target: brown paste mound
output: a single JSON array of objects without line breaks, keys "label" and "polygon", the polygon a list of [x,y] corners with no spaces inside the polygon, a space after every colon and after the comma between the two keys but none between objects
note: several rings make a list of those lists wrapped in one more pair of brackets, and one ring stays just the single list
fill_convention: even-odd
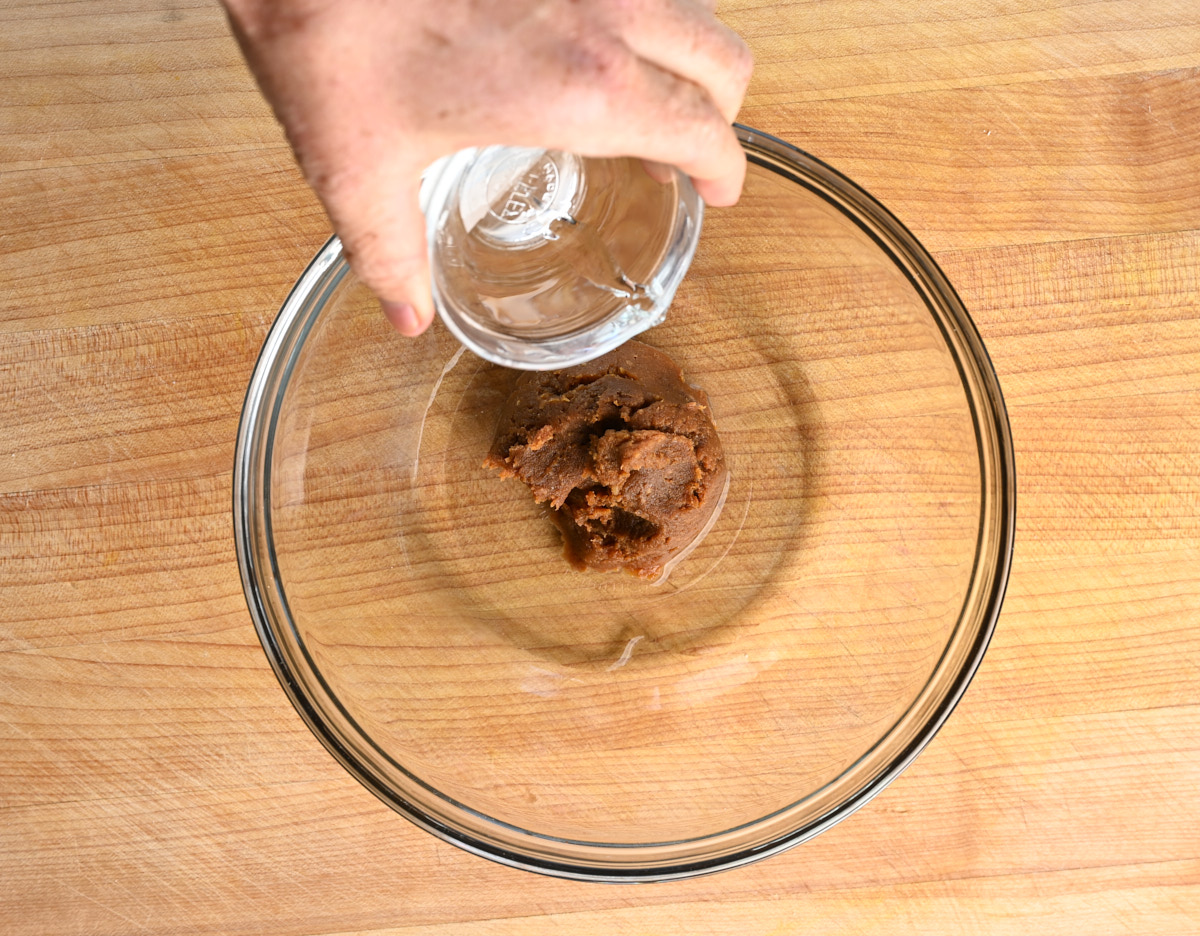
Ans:
[{"label": "brown paste mound", "polygon": [[720,496],[726,475],[722,447],[711,418],[706,393],[685,383],[681,369],[666,355],[640,342],[633,341],[589,363],[557,371],[524,373],[504,408],[485,466],[527,483],[537,502],[548,504],[564,540],[566,557],[576,569],[625,570],[650,578],[699,535]]}]

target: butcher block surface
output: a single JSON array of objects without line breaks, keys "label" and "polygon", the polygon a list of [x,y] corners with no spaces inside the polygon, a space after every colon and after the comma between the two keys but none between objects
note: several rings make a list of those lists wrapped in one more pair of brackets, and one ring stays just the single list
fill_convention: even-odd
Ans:
[{"label": "butcher block surface", "polygon": [[752,46],[758,67],[739,121],[791,141],[847,174],[885,204],[922,240],[955,285],[986,343],[1008,403],[1018,471],[1017,543],[1006,600],[988,655],[958,709],[919,759],[867,807],[819,837],[761,863],[692,881],[635,886],[574,883],[502,867],[441,842],[389,810],[334,761],[294,712],[259,646],[242,593],[231,526],[231,467],[241,401],[261,343],[288,289],[330,229],[238,52],[220,7],[207,0],[12,0],[0,5],[0,931],[10,935],[187,934],[478,936],[561,934],[1001,934],[1182,936],[1200,931],[1200,5],[1193,0],[727,0],[718,11]]}]

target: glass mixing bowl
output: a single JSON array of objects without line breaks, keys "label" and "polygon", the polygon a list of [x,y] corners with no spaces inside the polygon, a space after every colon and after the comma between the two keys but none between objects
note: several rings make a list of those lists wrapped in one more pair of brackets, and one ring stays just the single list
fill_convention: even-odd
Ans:
[{"label": "glass mixing bowl", "polygon": [[874,199],[828,166],[772,137],[741,128],[751,167],[739,206],[708,211],[696,258],[664,323],[641,337],[679,362],[689,380],[707,391],[731,472],[726,502],[707,536],[665,581],[572,570],[563,559],[558,533],[524,486],[482,468],[500,408],[518,374],[464,353],[440,323],[415,341],[394,333],[331,239],[289,295],[268,337],[249,387],[238,436],[234,487],[235,535],[246,596],[266,654],[295,707],[332,754],[376,795],[430,833],[505,864],[566,877],[609,881],[678,879],[763,858],[817,834],[864,804],[909,764],[949,715],[981,661],[1000,609],[1011,557],[1015,511],[1013,452],[1000,388],[976,330],[948,281],[910,233]]}]

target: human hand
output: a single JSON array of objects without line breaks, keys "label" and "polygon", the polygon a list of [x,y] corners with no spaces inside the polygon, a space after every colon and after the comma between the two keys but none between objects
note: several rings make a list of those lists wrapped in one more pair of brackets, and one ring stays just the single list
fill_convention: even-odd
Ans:
[{"label": "human hand", "polygon": [[437,158],[467,146],[498,144],[568,150],[590,157],[640,156],[656,177],[674,165],[689,176],[708,204],[729,205],[737,201],[744,180],[745,158],[731,126],[746,91],[753,63],[745,43],[715,19],[712,0],[224,0],[235,35],[258,81],[285,130],[304,173],[326,209],[357,275],[376,293],[389,320],[405,335],[421,334],[433,318],[423,214],[417,204],[421,171]]}]

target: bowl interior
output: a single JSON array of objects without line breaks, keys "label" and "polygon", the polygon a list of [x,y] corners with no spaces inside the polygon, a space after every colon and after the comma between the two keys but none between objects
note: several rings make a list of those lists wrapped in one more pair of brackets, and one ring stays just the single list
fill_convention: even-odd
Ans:
[{"label": "bowl interior", "polygon": [[993,402],[973,383],[991,373],[930,302],[929,289],[873,228],[836,200],[764,160],[751,166],[741,204],[708,211],[696,259],[665,322],[640,339],[670,354],[708,395],[731,470],[725,503],[709,534],[663,581],[571,570],[557,532],[524,486],[482,468],[498,413],[518,374],[464,353],[439,323],[416,341],[392,333],[367,290],[335,260],[293,324],[261,433],[260,551],[272,573],[265,644],[318,734],[363,781],[430,829],[485,853],[531,867],[645,870],[718,865],[784,840],[852,808],[907,761],[957,699],[990,633],[1008,555],[994,528],[1006,482],[996,476]]}]

